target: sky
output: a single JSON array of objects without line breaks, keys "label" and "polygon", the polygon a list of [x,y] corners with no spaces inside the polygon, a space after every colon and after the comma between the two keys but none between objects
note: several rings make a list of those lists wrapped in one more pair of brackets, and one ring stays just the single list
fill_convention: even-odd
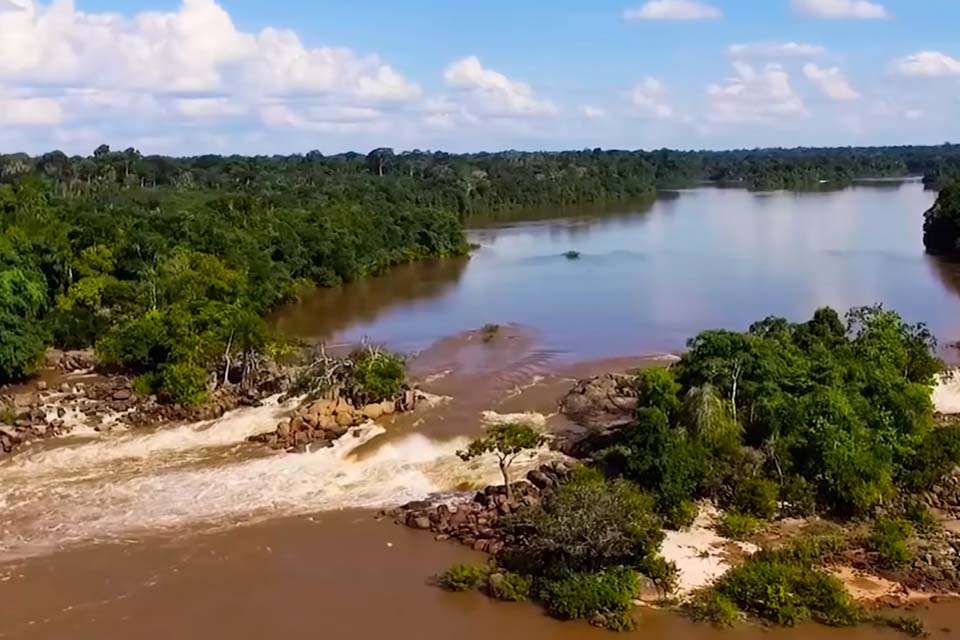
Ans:
[{"label": "sky", "polygon": [[692,149],[942,143],[960,141],[960,0],[489,0],[471,3],[455,0],[0,0],[0,151],[89,153],[102,142],[117,148],[135,147],[145,154],[364,152],[376,147],[449,151],[673,148]]}]

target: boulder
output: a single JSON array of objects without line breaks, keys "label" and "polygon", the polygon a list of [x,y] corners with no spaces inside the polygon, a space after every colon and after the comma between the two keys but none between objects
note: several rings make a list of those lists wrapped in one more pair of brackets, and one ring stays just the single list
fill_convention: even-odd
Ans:
[{"label": "boulder", "polygon": [[396,402],[393,400],[385,400],[380,403],[380,408],[382,415],[392,415],[396,410]]},{"label": "boulder", "polygon": [[336,415],[336,422],[337,426],[342,427],[348,427],[352,426],[355,422],[355,418],[351,410],[350,412],[343,411],[339,411]]},{"label": "boulder", "polygon": [[127,389],[119,389],[112,394],[112,399],[118,401],[122,401],[130,399],[132,395],[131,391]]},{"label": "boulder", "polygon": [[369,404],[363,407],[361,411],[362,415],[371,420],[376,420],[380,418],[383,414],[382,407],[380,403],[372,403],[374,404]]}]

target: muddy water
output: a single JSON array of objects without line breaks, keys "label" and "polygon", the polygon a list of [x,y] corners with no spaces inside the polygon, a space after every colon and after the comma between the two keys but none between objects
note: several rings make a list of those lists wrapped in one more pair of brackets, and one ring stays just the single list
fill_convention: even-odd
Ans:
[{"label": "muddy water", "polygon": [[[960,339],[960,267],[925,255],[922,242],[922,215],[936,197],[917,181],[864,184],[843,190],[813,193],[752,193],[737,189],[700,188],[670,193],[653,203],[612,213],[494,222],[471,231],[470,239],[481,246],[468,261],[415,264],[378,278],[333,289],[315,291],[277,315],[278,326],[299,336],[350,341],[366,336],[408,351],[423,348],[441,337],[488,323],[516,323],[537,328],[547,348],[581,359],[682,350],[688,337],[706,328],[746,329],[752,321],[772,314],[805,321],[818,306],[829,305],[841,310],[881,302],[900,311],[911,321],[925,321],[943,341]],[[562,254],[578,250],[580,259],[570,260]]]},{"label": "muddy water", "polygon": [[[431,494],[494,481],[499,476],[493,459],[464,465],[455,454],[487,420],[521,411],[558,429],[566,425],[554,412],[557,399],[575,377],[650,363],[638,358],[599,359],[678,349],[691,332],[710,326],[740,327],[768,312],[801,317],[822,303],[843,307],[880,300],[901,308],[911,319],[928,319],[942,337],[960,336],[956,279],[950,264],[931,261],[919,249],[918,215],[933,198],[914,184],[800,196],[705,189],[675,194],[642,211],[490,226],[471,234],[482,247],[470,260],[426,262],[401,268],[379,278],[313,294],[278,315],[277,326],[304,337],[350,341],[364,336],[418,353],[411,370],[437,398],[418,412],[358,428],[331,448],[292,457],[247,446],[247,436],[271,429],[293,407],[275,402],[234,412],[218,420],[155,431],[90,433],[36,445],[0,462],[0,638],[380,638],[416,639],[514,637],[569,640],[610,637],[585,625],[556,623],[528,605],[497,605],[481,597],[448,595],[428,585],[427,577],[452,563],[477,557],[462,548],[373,518],[374,510]],[[706,639],[733,637],[662,613],[646,612],[640,634]],[[900,636],[872,629],[839,631],[805,628],[775,632],[779,640],[817,636],[849,640]],[[937,637],[953,637],[940,627],[960,626],[960,606],[945,603],[923,612]],[[489,345],[474,329],[487,321],[506,325]],[[738,630],[738,638],[769,636],[760,630]],[[561,257],[569,248],[582,251],[579,261]]]}]

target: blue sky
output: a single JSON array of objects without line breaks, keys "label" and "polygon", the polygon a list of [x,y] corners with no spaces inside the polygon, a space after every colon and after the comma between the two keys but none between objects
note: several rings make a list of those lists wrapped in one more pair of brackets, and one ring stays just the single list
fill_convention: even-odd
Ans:
[{"label": "blue sky", "polygon": [[271,2],[244,0],[0,0],[0,150],[88,152],[102,141],[117,147],[135,146],[146,153],[289,153],[318,149],[329,152],[386,146],[460,151],[504,149],[623,148],[716,148],[770,146],[926,143],[960,140],[960,37],[960,2],[949,0],[630,0],[490,1],[479,3],[433,0],[275,0]]}]

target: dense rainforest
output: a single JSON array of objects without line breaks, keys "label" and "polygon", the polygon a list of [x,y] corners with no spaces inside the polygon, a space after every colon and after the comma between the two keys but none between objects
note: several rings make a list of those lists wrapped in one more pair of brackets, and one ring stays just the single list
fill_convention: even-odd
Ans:
[{"label": "dense rainforest", "polygon": [[81,347],[94,345],[102,362],[139,375],[143,386],[177,402],[199,401],[204,378],[222,361],[264,353],[272,343],[262,318],[268,310],[296,295],[299,286],[331,285],[373,274],[400,262],[466,252],[462,222],[473,215],[521,208],[618,202],[652,197],[658,188],[675,188],[706,182],[758,189],[840,187],[856,179],[923,174],[934,182],[960,165],[960,145],[926,147],[746,150],[717,152],[591,150],[563,152],[449,154],[381,148],[367,154],[198,157],[143,156],[135,150],[115,151],[103,144],[87,158],[54,151],[34,158],[24,154],[0,155],[0,383],[22,377],[37,367],[47,346]]}]

